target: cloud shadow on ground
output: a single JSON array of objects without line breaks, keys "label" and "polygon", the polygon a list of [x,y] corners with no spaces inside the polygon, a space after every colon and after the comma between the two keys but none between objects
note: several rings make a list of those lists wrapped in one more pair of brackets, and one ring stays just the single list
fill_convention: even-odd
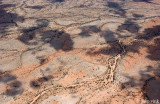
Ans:
[{"label": "cloud shadow on ground", "polygon": [[17,15],[19,14],[14,13],[10,13],[5,10],[5,9],[10,7],[14,7],[17,5],[13,4],[4,4],[3,5],[2,0],[0,0],[0,38],[2,38],[8,35],[10,35],[11,30],[9,30],[9,28],[14,26],[15,28],[17,26],[16,22],[19,21],[19,22],[23,22],[24,21],[24,17]]},{"label": "cloud shadow on ground", "polygon": [[[153,40],[154,42],[152,44],[148,45],[146,45],[148,56],[147,54],[146,58],[152,61],[156,61],[158,63],[155,65],[150,65],[146,66],[146,70],[142,71],[139,71],[140,78],[138,79],[134,77],[129,77],[127,74],[126,77],[130,80],[122,84],[123,86],[126,85],[130,84],[132,86],[129,88],[136,87],[141,87],[144,99],[146,99],[150,101],[153,100],[157,100],[157,98],[160,102],[160,63],[159,65],[160,57],[160,37],[159,25],[157,26],[153,26],[155,27],[149,28],[144,30],[144,34],[142,34],[139,36],[137,36],[139,40],[145,40],[146,42],[149,41]],[[136,46],[137,45],[133,46],[136,47]]]},{"label": "cloud shadow on ground", "polygon": [[8,73],[2,72],[0,72],[0,83],[4,83],[6,85],[6,89],[4,93],[2,94],[9,96],[14,96],[19,95],[23,93],[22,83],[21,82],[17,80],[17,77]]}]

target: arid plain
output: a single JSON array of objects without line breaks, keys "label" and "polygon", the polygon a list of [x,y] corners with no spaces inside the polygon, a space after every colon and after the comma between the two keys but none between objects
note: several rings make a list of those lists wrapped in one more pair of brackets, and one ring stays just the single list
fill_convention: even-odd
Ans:
[{"label": "arid plain", "polygon": [[0,0],[0,104],[146,104],[156,104],[160,103],[160,0]]}]

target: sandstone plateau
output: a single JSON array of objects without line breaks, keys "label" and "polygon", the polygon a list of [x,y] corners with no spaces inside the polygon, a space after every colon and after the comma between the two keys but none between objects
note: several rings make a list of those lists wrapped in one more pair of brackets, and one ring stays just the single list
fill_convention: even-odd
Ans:
[{"label": "sandstone plateau", "polygon": [[159,104],[160,102],[160,0],[0,0],[0,104]]}]

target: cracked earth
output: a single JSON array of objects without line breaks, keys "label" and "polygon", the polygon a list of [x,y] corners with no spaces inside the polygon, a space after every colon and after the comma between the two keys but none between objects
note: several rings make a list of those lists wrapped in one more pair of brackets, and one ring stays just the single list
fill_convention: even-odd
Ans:
[{"label": "cracked earth", "polygon": [[160,104],[160,0],[0,0],[0,104],[146,104]]}]

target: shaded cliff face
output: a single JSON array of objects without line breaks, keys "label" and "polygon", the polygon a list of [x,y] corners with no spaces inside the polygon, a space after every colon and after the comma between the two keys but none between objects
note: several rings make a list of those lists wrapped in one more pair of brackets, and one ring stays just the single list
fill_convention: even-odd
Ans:
[{"label": "shaded cliff face", "polygon": [[121,104],[125,103],[127,104],[154,103],[153,100],[160,101],[160,85],[159,87],[160,79],[160,16],[160,0],[94,0],[11,0],[0,0],[0,87],[0,100],[2,104],[65,104],[63,103],[72,104]]}]

